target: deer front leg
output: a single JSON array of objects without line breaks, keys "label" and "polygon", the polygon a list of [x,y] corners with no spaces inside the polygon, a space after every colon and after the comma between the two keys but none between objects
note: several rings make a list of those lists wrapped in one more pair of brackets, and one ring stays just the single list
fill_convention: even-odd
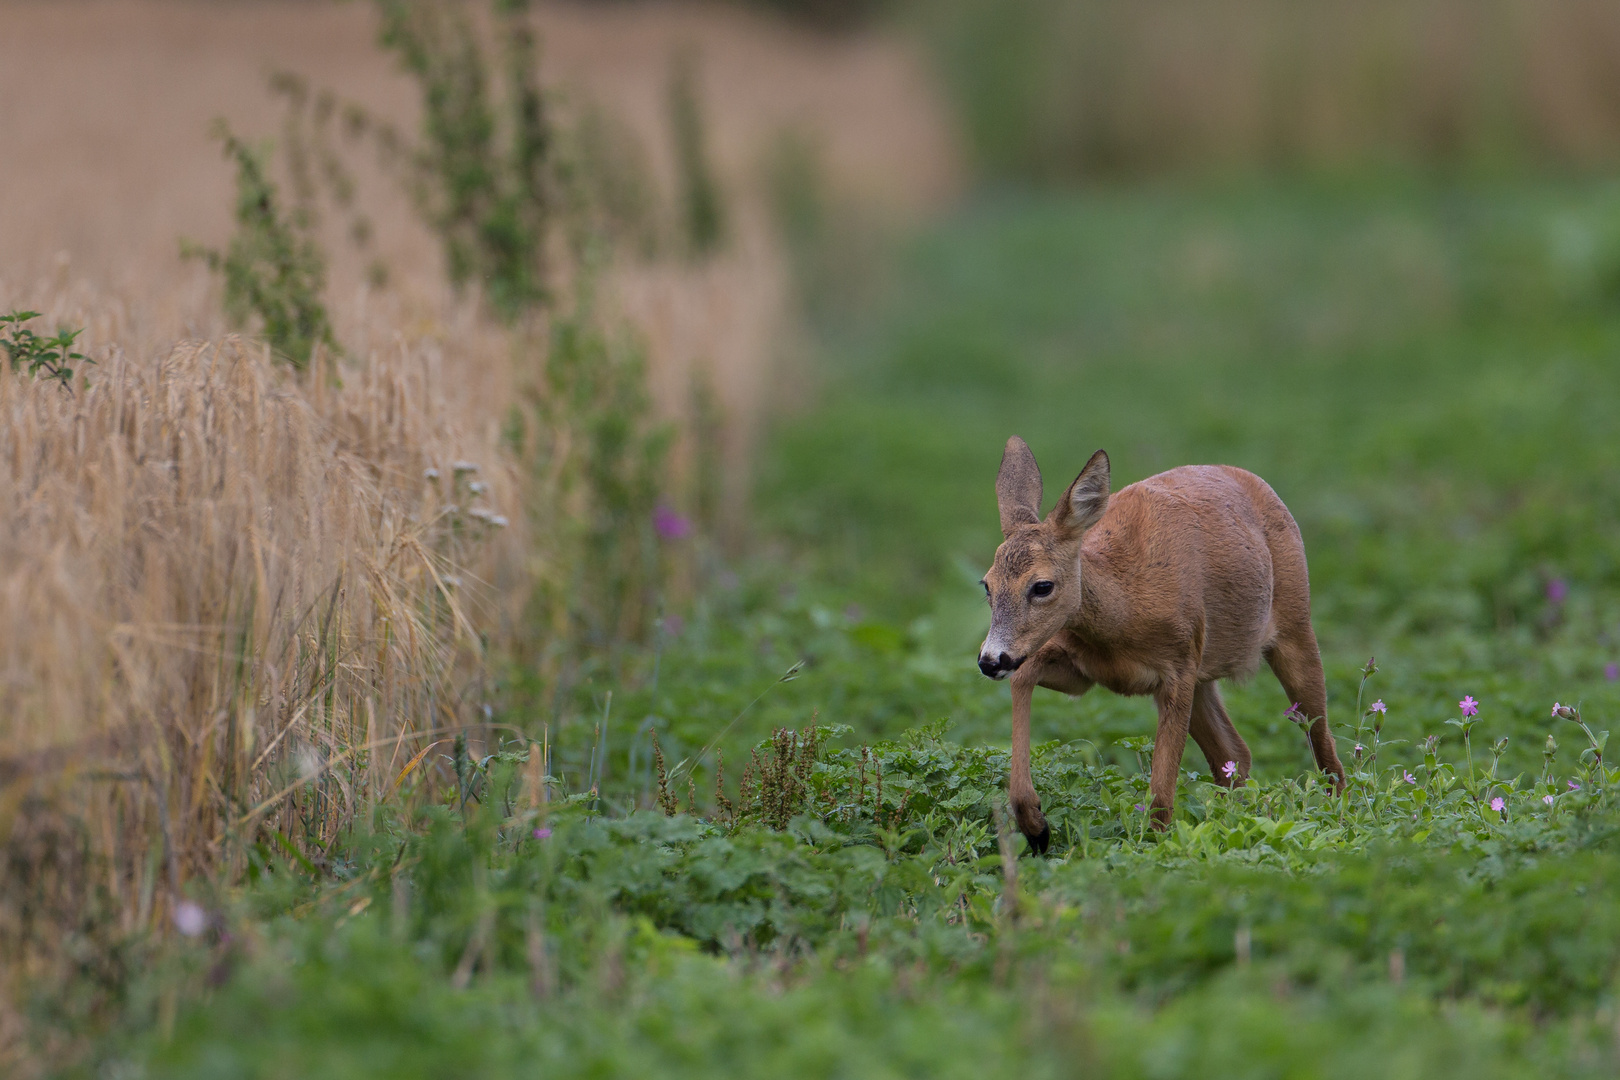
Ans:
[{"label": "deer front leg", "polygon": [[1040,808],[1040,801],[1033,784],[1031,768],[1030,733],[1030,713],[1033,691],[1040,680],[1042,666],[1037,662],[1029,662],[1011,676],[1012,720],[1012,748],[1009,784],[1009,799],[1014,817],[1034,854],[1045,854],[1050,841],[1050,829]]},{"label": "deer front leg", "polygon": [[1159,832],[1168,829],[1172,818],[1178,774],[1189,732],[1196,681],[1192,675],[1167,682],[1155,697],[1159,716],[1152,757],[1150,783],[1153,824]]}]

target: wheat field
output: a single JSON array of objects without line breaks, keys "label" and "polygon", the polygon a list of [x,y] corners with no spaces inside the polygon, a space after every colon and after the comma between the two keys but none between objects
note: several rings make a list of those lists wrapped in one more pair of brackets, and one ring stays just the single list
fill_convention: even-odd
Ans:
[{"label": "wheat field", "polygon": [[[509,333],[446,285],[435,240],[404,195],[374,163],[355,165],[377,241],[362,255],[326,220],[319,233],[332,256],[327,301],[344,354],[301,376],[277,365],[261,342],[231,333],[208,269],[179,257],[182,238],[217,245],[230,230],[231,172],[207,130],[216,115],[254,141],[281,135],[282,111],[265,86],[273,71],[289,70],[410,130],[417,92],[378,48],[368,5],[88,0],[0,5],[10,44],[0,85],[0,309],[40,311],[39,326],[83,328],[78,345],[93,361],[72,391],[0,367],[0,844],[8,867],[0,894],[1,999],[59,976],[67,943],[164,928],[185,883],[220,869],[238,873],[252,845],[282,846],[316,862],[341,831],[364,827],[379,800],[428,794],[446,778],[431,749],[522,735],[487,725],[494,658],[551,655],[536,628],[567,629],[541,609],[578,574],[563,479],[522,465],[501,432],[516,410],[548,418],[540,440],[554,451],[570,443],[569,418],[539,402],[547,326]],[[712,260],[626,259],[606,268],[596,300],[610,337],[643,354],[657,415],[680,426],[701,369],[719,394],[731,514],[740,514],[749,450],[790,318],[787,270],[758,182],[771,141],[787,128],[824,132],[830,171],[843,188],[903,216],[948,196],[956,171],[948,129],[911,54],[879,39],[831,43],[729,10],[680,5],[633,9],[542,8],[543,74],[561,109],[605,108],[642,138],[659,189],[671,183],[663,100],[672,55],[699,49],[716,165],[735,217],[729,245]],[[0,1063],[21,1028],[17,1012],[0,1006]]]}]

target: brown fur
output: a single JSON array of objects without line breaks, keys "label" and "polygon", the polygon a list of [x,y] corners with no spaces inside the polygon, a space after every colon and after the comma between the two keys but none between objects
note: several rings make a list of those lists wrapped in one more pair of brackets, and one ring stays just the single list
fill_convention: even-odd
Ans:
[{"label": "brown fur", "polygon": [[[1150,784],[1154,825],[1165,829],[1172,815],[1176,779],[1188,735],[1199,745],[1218,783],[1241,783],[1249,776],[1250,752],[1225,712],[1215,680],[1251,675],[1264,659],[1290,697],[1312,721],[1308,736],[1317,765],[1342,785],[1344,776],[1328,726],[1324,675],[1311,621],[1306,556],[1296,522],[1276,494],[1260,477],[1230,466],[1185,466],[1148,478],[1109,496],[1109,458],[1099,449],[1045,520],[1040,519],[1041,476],[1029,448],[1016,435],[1007,444],[996,488],[1005,539],[984,582],[992,610],[991,630],[981,651],[981,670],[998,679],[1011,672],[1013,735],[1009,797],[1020,828],[1040,852],[1050,837],[1030,772],[1029,712],[1036,685],[1078,696],[1097,684],[1124,695],[1153,695],[1159,715]],[[1049,597],[1030,595],[1037,582],[1053,583]],[[1227,782],[1220,768],[1235,761],[1237,775]]]}]

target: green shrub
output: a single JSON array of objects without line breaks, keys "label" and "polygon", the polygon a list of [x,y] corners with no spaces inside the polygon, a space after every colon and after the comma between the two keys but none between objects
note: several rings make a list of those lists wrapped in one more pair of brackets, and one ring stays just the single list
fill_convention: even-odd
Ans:
[{"label": "green shrub", "polygon": [[[556,171],[556,133],[537,76],[537,55],[526,0],[497,0],[492,4],[498,60],[487,55],[462,5],[444,0],[377,0],[382,19],[382,40],[417,83],[423,106],[422,142],[410,160],[412,189],[423,212],[442,239],[448,276],[457,288],[478,282],[490,307],[508,321],[548,301],[552,290],[547,264],[547,244],[561,210],[560,181]],[[500,96],[491,93],[492,71],[499,68],[505,85]]]},{"label": "green shrub", "polygon": [[41,337],[22,324],[40,317],[38,312],[14,311],[0,317],[0,349],[4,349],[13,371],[25,370],[32,377],[44,376],[70,390],[73,373],[72,362],[93,363],[88,357],[72,350],[74,342],[83,331],[60,328],[54,337]]},{"label": "green shrub", "polygon": [[308,366],[317,347],[336,348],[328,315],[320,297],[325,283],[325,258],[310,234],[311,218],[304,208],[285,213],[279,203],[278,191],[267,172],[268,150],[257,150],[238,139],[221,120],[214,128],[227,156],[237,167],[236,229],[224,253],[183,243],[184,255],[203,259],[210,269],[223,276],[225,311],[235,326],[246,326],[255,321],[275,355],[302,369]]},{"label": "green shrub", "polygon": [[668,88],[668,105],[677,166],[682,234],[688,253],[695,258],[705,257],[721,247],[727,229],[721,193],[710,163],[698,83],[699,69],[696,53],[688,50],[678,53],[673,62]]}]

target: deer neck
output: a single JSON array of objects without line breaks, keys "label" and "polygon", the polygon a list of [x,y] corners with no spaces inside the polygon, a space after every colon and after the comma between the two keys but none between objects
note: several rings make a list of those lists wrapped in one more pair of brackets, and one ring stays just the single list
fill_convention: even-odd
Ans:
[{"label": "deer neck", "polygon": [[1067,628],[1085,640],[1102,641],[1111,638],[1128,617],[1131,606],[1125,588],[1110,561],[1084,549],[1078,556],[1081,599],[1068,621]]}]

